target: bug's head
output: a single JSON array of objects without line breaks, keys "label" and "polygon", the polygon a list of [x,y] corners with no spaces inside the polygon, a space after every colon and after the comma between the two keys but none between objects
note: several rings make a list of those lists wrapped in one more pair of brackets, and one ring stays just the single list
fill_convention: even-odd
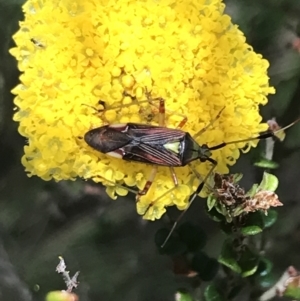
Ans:
[{"label": "bug's head", "polygon": [[212,154],[209,147],[207,146],[209,145],[204,144],[199,148],[198,153],[198,157],[202,163],[203,162],[204,162],[208,160],[208,158],[210,158]]}]

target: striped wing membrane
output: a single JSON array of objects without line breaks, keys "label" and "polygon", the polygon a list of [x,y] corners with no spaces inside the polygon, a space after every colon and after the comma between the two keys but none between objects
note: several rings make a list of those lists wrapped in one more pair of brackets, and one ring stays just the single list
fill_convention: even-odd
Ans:
[{"label": "striped wing membrane", "polygon": [[[182,166],[180,154],[180,146],[185,137],[186,133],[180,130],[154,126],[134,124],[129,123],[128,126],[127,132],[133,139],[131,142],[123,147],[123,160],[135,161],[165,166]],[[166,144],[172,144],[172,143],[176,144],[178,148],[177,152],[171,150],[165,147]]]}]

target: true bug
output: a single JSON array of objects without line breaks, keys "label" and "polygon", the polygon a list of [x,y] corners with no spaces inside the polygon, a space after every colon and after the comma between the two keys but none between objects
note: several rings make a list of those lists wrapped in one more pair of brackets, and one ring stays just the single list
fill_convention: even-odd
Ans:
[{"label": "true bug", "polygon": [[[171,235],[175,228],[179,220],[203,188],[207,179],[212,173],[218,162],[211,157],[213,151],[222,148],[228,145],[243,142],[247,142],[258,139],[264,139],[275,136],[279,131],[283,131],[298,122],[300,118],[285,127],[275,131],[270,131],[254,137],[240,140],[226,142],[210,147],[206,144],[200,145],[196,142],[194,138],[202,134],[213,121],[193,137],[189,133],[182,130],[181,129],[188,120],[185,116],[176,129],[168,128],[164,126],[165,120],[165,102],[163,98],[151,98],[150,93],[146,92],[148,102],[152,104],[154,100],[159,101],[159,126],[132,123],[107,125],[96,128],[89,131],[85,134],[84,139],[89,146],[102,153],[128,161],[133,161],[154,165],[151,174],[143,189],[137,193],[137,200],[148,192],[156,174],[158,166],[165,166],[170,168],[173,178],[176,187],[178,182],[173,168],[184,166],[195,160],[200,160],[200,162],[209,162],[213,165],[205,178],[200,183],[194,193],[190,198],[188,207],[182,213],[174,224],[162,247]],[[215,119],[220,117],[221,110]]]}]

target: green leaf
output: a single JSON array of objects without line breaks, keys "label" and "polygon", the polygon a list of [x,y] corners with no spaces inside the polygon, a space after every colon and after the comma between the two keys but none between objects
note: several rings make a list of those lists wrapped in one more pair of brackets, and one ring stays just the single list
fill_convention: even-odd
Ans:
[{"label": "green leaf", "polygon": [[237,296],[244,287],[244,284],[237,284],[235,285],[234,285],[228,293],[227,298],[227,300],[231,300]]},{"label": "green leaf", "polygon": [[233,175],[233,181],[234,183],[238,183],[243,177],[243,174],[241,173],[237,173]]},{"label": "green leaf", "polygon": [[279,165],[278,163],[271,160],[269,160],[265,158],[261,158],[260,160],[254,163],[254,166],[266,169],[276,169],[280,166]]},{"label": "green leaf", "polygon": [[193,301],[193,298],[192,297],[188,292],[184,291],[177,291],[176,296],[176,300],[181,301]]},{"label": "green leaf", "polygon": [[192,262],[192,269],[198,272],[199,277],[204,281],[211,281],[216,275],[218,271],[219,267],[219,265],[216,259],[208,257],[209,256],[205,253],[201,251],[198,251],[194,256]]},{"label": "green leaf", "polygon": [[283,295],[287,297],[289,297],[293,299],[300,300],[300,289],[299,285],[297,285],[294,283],[289,283],[289,284],[286,289],[286,290]]},{"label": "green leaf", "polygon": [[246,277],[245,278],[250,276],[254,274],[255,273],[257,269],[257,265],[253,265],[253,266],[247,268],[247,270],[246,268],[244,272],[242,272],[242,277]]},{"label": "green leaf", "polygon": [[205,232],[203,231],[201,227],[197,226],[194,225],[189,222],[185,222],[187,223],[184,223],[178,227],[177,232],[181,240],[182,241],[186,244],[190,252],[191,251],[195,251],[202,248],[206,245],[207,240],[207,236]]},{"label": "green leaf", "polygon": [[220,256],[219,254],[218,262],[224,265],[235,272],[240,274],[242,271],[242,270],[238,263],[236,259],[237,257],[236,251],[233,248],[233,244],[231,239],[226,239],[223,244],[221,252]]},{"label": "green leaf", "polygon": [[172,255],[173,256],[182,254],[186,252],[187,250],[187,245],[183,242],[180,239],[180,238],[173,235],[170,237],[164,247],[164,248],[161,247],[165,240],[169,234],[170,230],[165,228],[162,228],[157,231],[155,235],[155,243],[159,250],[160,254]]},{"label": "green leaf", "polygon": [[277,220],[278,215],[277,211],[273,209],[269,209],[267,215],[263,214],[262,217],[262,218],[264,225],[265,228],[271,227]]},{"label": "green leaf", "polygon": [[218,262],[215,258],[209,258],[209,259],[206,266],[205,270],[203,274],[199,275],[203,281],[211,281],[217,274],[219,270],[219,266],[220,266]]},{"label": "green leaf", "polygon": [[245,222],[242,228],[241,227],[241,232],[245,235],[255,235],[263,231],[264,227],[264,224],[262,214],[263,216],[262,212],[258,211],[256,212],[250,213],[248,214]]},{"label": "green leaf", "polygon": [[210,194],[207,199],[207,208],[209,212],[213,207],[214,207],[217,200],[217,199],[214,194]]},{"label": "green leaf", "polygon": [[252,252],[248,246],[245,246],[245,247],[238,262],[238,263],[242,270],[242,277],[247,277],[252,275],[257,271],[259,260],[259,256],[253,252]]},{"label": "green leaf", "polygon": [[253,197],[256,193],[258,189],[259,185],[258,184],[254,184],[246,194],[245,196],[248,196]]},{"label": "green leaf", "polygon": [[241,233],[244,235],[249,236],[258,234],[262,232],[264,230],[261,227],[253,225],[253,226],[242,227],[241,229]]},{"label": "green leaf", "polygon": [[259,276],[255,278],[257,282],[258,284],[259,282],[260,287],[264,289],[266,289],[270,287],[275,283],[277,279],[275,278],[274,274],[270,273],[264,276]]},{"label": "green leaf", "polygon": [[226,213],[225,219],[226,217],[226,222],[228,223],[232,223],[233,219],[231,215],[227,214]]},{"label": "green leaf", "polygon": [[224,301],[226,300],[220,293],[217,288],[214,284],[210,284],[205,288],[204,295],[205,301]]},{"label": "green leaf", "polygon": [[224,216],[227,222],[227,223],[231,223],[232,221],[232,217],[229,213],[225,205],[219,203],[218,205],[214,207],[217,211],[219,213],[223,216]]},{"label": "green leaf", "polygon": [[243,212],[244,214],[244,206],[239,206],[237,207],[233,210],[232,215],[234,217],[241,215]]},{"label": "green leaf", "polygon": [[258,188],[260,190],[266,190],[274,192],[277,189],[278,185],[278,181],[277,177],[273,175],[266,172],[264,172],[263,178]]},{"label": "green leaf", "polygon": [[192,268],[198,272],[202,272],[205,269],[206,263],[207,262],[209,258],[207,254],[205,252],[201,251],[198,251],[193,258],[192,263]]},{"label": "green leaf", "polygon": [[209,217],[213,220],[217,222],[223,221],[224,219],[223,215],[222,215],[217,211],[215,207],[213,208],[209,211],[207,209],[209,208],[206,208],[206,211]]},{"label": "green leaf", "polygon": [[69,293],[60,291],[50,291],[46,296],[45,300],[48,301],[66,301],[71,300],[71,296],[73,296]]},{"label": "green leaf", "polygon": [[219,223],[220,227],[220,228],[225,234],[230,235],[233,233],[234,229],[233,224],[230,224],[224,221],[223,221]]},{"label": "green leaf", "polygon": [[259,262],[256,274],[257,274],[261,276],[265,276],[271,272],[273,265],[271,261],[263,257],[262,256],[259,260]]}]

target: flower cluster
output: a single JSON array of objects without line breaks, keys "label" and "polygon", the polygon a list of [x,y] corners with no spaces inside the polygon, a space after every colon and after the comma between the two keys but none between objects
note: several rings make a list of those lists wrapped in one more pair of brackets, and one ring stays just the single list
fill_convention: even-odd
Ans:
[{"label": "flower cluster", "polygon": [[[58,180],[84,178],[105,184],[110,197],[127,194],[122,184],[140,189],[144,187],[152,167],[141,163],[128,162],[99,153],[88,146],[82,138],[88,130],[109,123],[124,123],[128,122],[158,124],[157,108],[145,103],[145,87],[151,92],[153,97],[163,97],[166,101],[166,126],[172,128],[177,127],[184,115],[188,120],[183,129],[193,135],[210,124],[206,130],[197,138],[197,143],[212,146],[225,141],[248,138],[268,128],[259,115],[259,105],[266,104],[268,94],[274,91],[269,87],[266,72],[269,64],[247,44],[243,35],[224,12],[225,5],[219,0],[204,1],[194,0],[175,1],[171,0],[117,0],[82,1],[76,0],[28,0],[24,6],[25,20],[20,23],[20,29],[14,36],[16,47],[10,50],[16,58],[21,72],[20,83],[13,91],[18,109],[13,119],[19,123],[19,133],[28,139],[22,162],[29,176],[36,175],[45,180]],[[147,219],[153,220],[162,216],[167,206],[176,205],[180,210],[187,207],[189,197],[201,180],[186,166],[175,170],[179,183],[178,188],[172,190],[174,183],[167,167],[159,167],[157,175],[150,190],[137,204],[137,211]],[[218,163],[216,170],[221,173],[229,172],[227,166],[235,163],[246,143],[238,143],[213,152],[213,157]],[[204,178],[210,168],[209,164],[197,162],[192,165]],[[124,91],[136,97],[136,101],[124,95]],[[223,108],[220,118],[214,120]],[[249,143],[256,146],[256,141]]]}]

